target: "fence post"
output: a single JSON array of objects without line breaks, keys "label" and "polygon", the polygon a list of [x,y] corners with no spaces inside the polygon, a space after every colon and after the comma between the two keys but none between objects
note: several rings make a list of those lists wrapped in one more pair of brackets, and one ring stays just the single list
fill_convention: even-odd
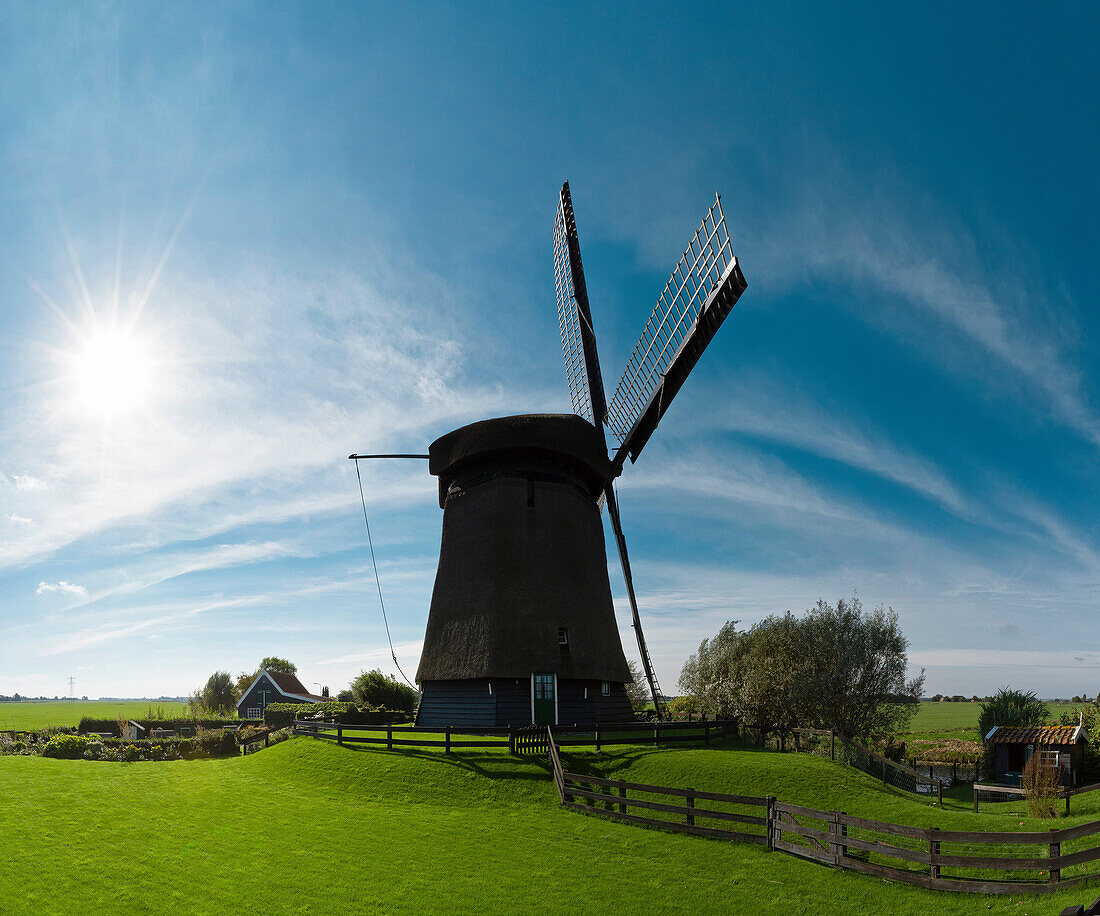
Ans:
[{"label": "fence post", "polygon": [[1070,799],[1071,795],[1070,788],[1066,786],[1065,790],[1065,814],[1068,816],[1070,812]]},{"label": "fence post", "polygon": [[978,811],[978,797],[979,795],[978,784],[976,781],[972,784],[973,796],[973,804],[974,812],[977,813]]},{"label": "fence post", "polygon": [[940,871],[940,867],[938,863],[938,857],[940,852],[939,827],[930,828],[929,835],[929,849],[930,859],[929,874],[930,880],[934,881],[939,878]]},{"label": "fence post", "polygon": [[387,749],[391,751],[393,746],[392,739],[392,725],[387,727]]},{"label": "fence post", "polygon": [[600,735],[600,731],[598,726],[596,726],[595,731],[595,748],[596,752],[600,752],[601,748]]},{"label": "fence post", "polygon": [[338,724],[337,727],[337,741],[338,745],[342,745],[342,725]]},{"label": "fence post", "polygon": [[[618,795],[620,799],[626,799],[627,795],[626,787],[623,780],[618,780]],[[623,802],[619,802],[619,813],[626,814],[627,810],[627,805]]]},{"label": "fence post", "polygon": [[830,760],[835,760],[835,730],[830,728]]},{"label": "fence post", "polygon": [[833,857],[833,866],[839,866],[839,853],[840,845],[837,838],[839,834],[840,827],[839,820],[839,812],[833,812],[828,827],[828,831],[830,835],[828,846],[829,851]]},{"label": "fence post", "polygon": [[694,810],[695,804],[694,789],[689,787],[687,790],[688,794],[686,798],[686,805],[688,809],[688,813],[686,815],[686,822],[688,826],[694,826],[695,824]]},{"label": "fence post", "polygon": [[766,848],[769,850],[775,850],[775,809],[776,797],[770,795],[766,797]]},{"label": "fence post", "polygon": [[943,808],[943,785],[942,781],[938,781],[937,783],[938,803],[939,807]]},{"label": "fence post", "polygon": [[658,723],[655,723],[654,728],[654,742],[653,746],[656,748],[659,747],[659,731],[660,727]]},{"label": "fence post", "polygon": [[446,725],[445,730],[445,754],[451,754],[451,727]]},{"label": "fence post", "polygon": [[[1060,856],[1060,843],[1053,838],[1057,835],[1057,831],[1052,829],[1052,838],[1049,847],[1049,855],[1052,860]],[[1060,869],[1052,867],[1049,872],[1049,879],[1050,883],[1058,883],[1060,880]]]}]

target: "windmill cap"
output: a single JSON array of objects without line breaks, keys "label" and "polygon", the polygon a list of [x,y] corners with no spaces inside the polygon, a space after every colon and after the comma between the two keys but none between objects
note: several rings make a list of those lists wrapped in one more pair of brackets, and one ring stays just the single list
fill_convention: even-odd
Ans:
[{"label": "windmill cap", "polygon": [[504,417],[479,421],[450,432],[434,441],[429,448],[429,472],[442,479],[452,476],[457,469],[468,462],[496,455],[524,455],[571,459],[580,471],[593,479],[593,483],[600,484],[610,478],[610,463],[602,432],[581,417],[573,414],[535,414]]}]

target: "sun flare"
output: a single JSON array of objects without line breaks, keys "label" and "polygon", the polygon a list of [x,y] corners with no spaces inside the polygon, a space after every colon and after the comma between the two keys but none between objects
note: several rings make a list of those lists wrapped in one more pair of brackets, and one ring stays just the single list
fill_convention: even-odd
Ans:
[{"label": "sun flare", "polygon": [[75,359],[74,374],[77,399],[84,408],[105,415],[111,415],[130,411],[142,405],[148,398],[152,381],[152,365],[147,347],[143,341],[130,331],[121,329],[98,330],[85,340]]}]

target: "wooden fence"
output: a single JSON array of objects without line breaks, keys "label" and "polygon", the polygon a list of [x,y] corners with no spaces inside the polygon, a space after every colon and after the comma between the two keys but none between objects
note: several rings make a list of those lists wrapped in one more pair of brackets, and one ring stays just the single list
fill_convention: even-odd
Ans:
[{"label": "wooden fence", "polygon": [[945,779],[930,773],[926,775],[912,767],[892,760],[856,742],[845,739],[831,730],[803,728],[785,728],[758,724],[740,726],[740,733],[745,740],[755,739],[758,746],[765,746],[769,735],[774,737],[776,750],[787,750],[795,752],[812,751],[824,752],[827,741],[829,759],[839,759],[889,785],[917,794],[936,794],[941,805]]},{"label": "wooden fence", "polygon": [[[555,783],[561,805],[577,811],[679,832],[756,843],[819,863],[931,889],[961,892],[1004,894],[1043,893],[1100,878],[1100,873],[1086,867],[1100,859],[1100,846],[1081,843],[1100,834],[1100,821],[1056,830],[1023,832],[957,831],[912,827],[785,803],[773,797],[742,796],[611,780],[564,771],[555,732],[548,730],[548,745]],[[644,813],[629,814],[631,807]]]},{"label": "wooden fence", "polygon": [[1069,906],[1062,910],[1060,916],[1100,916],[1100,896],[1090,904],[1081,905],[1081,904]]},{"label": "wooden fence", "polygon": [[[982,792],[991,795],[1026,797],[1026,791],[1023,787],[994,784],[984,784],[976,782],[972,786],[974,811],[978,812],[979,796]],[[1061,788],[1056,794],[1055,798],[1064,798],[1066,815],[1070,814],[1070,799],[1074,796],[1100,790],[1100,782],[1083,786]]]},{"label": "wooden fence", "polygon": [[[380,744],[390,749],[405,746],[442,748],[448,755],[454,748],[480,748],[507,747],[511,753],[547,753],[547,726],[531,726],[508,728],[388,726],[348,725],[327,720],[294,720],[294,733],[334,741],[339,744]],[[729,721],[625,723],[588,728],[553,726],[553,734],[559,745],[594,747],[597,751],[606,746],[643,743],[655,746],[686,742],[709,744],[734,733],[737,724]]]}]

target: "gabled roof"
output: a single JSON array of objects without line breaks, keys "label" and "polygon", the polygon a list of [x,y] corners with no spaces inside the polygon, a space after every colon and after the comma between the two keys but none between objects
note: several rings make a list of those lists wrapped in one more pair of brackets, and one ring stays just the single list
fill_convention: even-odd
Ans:
[{"label": "gabled roof", "polygon": [[236,705],[238,709],[260,678],[266,675],[280,695],[288,700],[314,703],[327,701],[329,698],[309,693],[305,687],[295,675],[272,671],[262,668],[253,681],[243,693]]},{"label": "gabled roof", "polygon": [[994,726],[986,736],[986,740],[996,743],[1047,745],[1072,745],[1081,740],[1088,741],[1087,731],[1080,725],[1067,725],[1065,726],[1048,726],[1008,727]]}]

